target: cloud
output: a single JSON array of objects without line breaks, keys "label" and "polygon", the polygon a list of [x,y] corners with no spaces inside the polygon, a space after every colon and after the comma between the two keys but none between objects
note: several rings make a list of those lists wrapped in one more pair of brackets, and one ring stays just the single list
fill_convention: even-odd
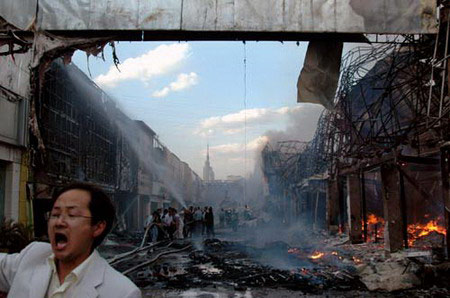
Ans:
[{"label": "cloud", "polygon": [[[300,104],[292,107],[270,108],[258,108],[243,110],[237,112],[221,116],[210,117],[202,120],[195,131],[196,134],[203,136],[210,135],[216,132],[220,132],[226,135],[230,135],[240,133],[243,131],[244,123],[249,128],[257,126],[270,126],[306,113],[312,112],[317,115],[316,110],[321,110],[322,108],[316,105],[304,104]],[[310,125],[309,121],[306,125]],[[312,108],[311,106],[316,106]]]},{"label": "cloud", "polygon": [[202,120],[200,125],[202,129],[216,129],[220,127],[223,128],[236,128],[236,126],[240,126],[247,122],[247,125],[253,123],[251,122],[263,121],[271,111],[267,108],[256,108],[252,109],[242,110],[236,113],[229,114],[222,116],[211,117],[206,119]]},{"label": "cloud", "polygon": [[[210,151],[212,154],[225,155],[230,155],[228,154],[236,155],[240,155],[245,153],[245,149],[248,152],[252,152],[266,144],[268,140],[268,136],[260,136],[252,140],[247,143],[247,147],[244,143],[232,143],[213,146],[210,147]],[[202,152],[202,154],[206,154],[206,152]]]},{"label": "cloud", "polygon": [[120,73],[115,66],[111,66],[106,74],[102,74],[96,77],[94,80],[100,87],[114,87],[123,81],[134,80],[139,80],[143,82],[148,82],[153,78],[167,73],[171,71],[184,60],[189,56],[189,51],[190,49],[188,44],[173,43],[168,45],[164,44],[157,47],[140,56],[133,58],[129,58],[119,65]]},{"label": "cloud", "polygon": [[244,132],[244,128],[233,128],[235,129],[231,128],[233,129],[226,129],[222,131],[224,133],[222,134],[229,135],[238,134]]},{"label": "cloud", "polygon": [[170,86],[171,90],[175,91],[179,91],[187,88],[198,83],[198,76],[196,73],[192,72],[188,74],[183,73],[178,75],[177,80],[177,81],[171,83]]},{"label": "cloud", "polygon": [[[223,179],[227,175],[233,174],[246,176],[248,174],[253,171],[257,158],[256,152],[260,152],[261,148],[267,143],[269,137],[261,136],[247,142],[247,146],[242,143],[228,143],[209,147],[211,160],[211,164],[216,173],[217,177],[222,177]],[[202,157],[206,155],[206,149],[201,152]]]},{"label": "cloud", "polygon": [[229,143],[231,144],[226,144],[214,146],[210,147],[210,152],[214,154],[223,154],[236,153],[241,153],[239,152],[243,151],[244,145],[239,143]]},{"label": "cloud", "polygon": [[160,90],[153,92],[152,96],[155,97],[164,97],[168,95],[171,91],[175,91],[177,92],[188,88],[198,83],[198,75],[194,72],[192,72],[188,74],[183,73],[179,74],[176,81],[172,82],[167,86]]},{"label": "cloud", "polygon": [[155,97],[164,97],[168,95],[170,91],[170,88],[168,87],[164,87],[164,88],[158,91],[153,92],[152,96]]},{"label": "cloud", "polygon": [[[247,109],[247,111],[242,110],[237,112],[205,119],[200,122],[196,132],[200,135],[212,135],[218,132],[224,135],[242,132],[244,130],[245,114],[247,112],[247,129],[252,127],[263,126],[259,137],[252,139],[245,145],[232,136],[213,138],[211,139],[226,139],[231,141],[210,147],[210,154],[211,164],[215,172],[217,177],[225,177],[230,174],[247,175],[255,169],[260,168],[261,151],[269,141],[275,146],[277,141],[295,140],[306,141],[311,140],[316,129],[318,119],[324,108],[319,105],[302,103],[292,107]],[[283,131],[274,130],[269,128],[278,127],[280,121],[284,121],[286,129]],[[206,156],[206,149],[201,154],[201,156]],[[252,129],[253,133],[258,130]]]}]

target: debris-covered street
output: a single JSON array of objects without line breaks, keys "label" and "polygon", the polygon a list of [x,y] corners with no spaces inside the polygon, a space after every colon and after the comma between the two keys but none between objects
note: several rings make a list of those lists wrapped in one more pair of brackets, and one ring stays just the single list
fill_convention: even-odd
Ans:
[{"label": "debris-covered street", "polygon": [[450,0],[314,0],[235,0],[95,1],[17,0],[0,2],[0,297],[103,297],[108,298],[185,297],[450,297]]},{"label": "debris-covered street", "polygon": [[[406,295],[414,297],[447,297],[450,293],[448,264],[436,265],[436,256],[423,250],[405,251],[386,256],[382,244],[374,243],[352,245],[346,235],[337,235],[331,238],[324,233],[307,233],[299,227],[291,230],[282,235],[267,227],[263,230],[241,230],[234,232],[230,229],[220,229],[215,238],[198,237],[172,241],[167,240],[145,245],[140,248],[129,247],[127,252],[117,255],[115,253],[124,249],[120,242],[130,244],[131,239],[117,237],[104,246],[102,252],[111,256],[108,260],[116,269],[128,275],[140,287],[148,297],[204,297],[201,295],[223,297],[270,297],[275,294],[283,297],[324,296],[343,297],[402,297]],[[260,236],[269,233],[274,237]]]}]

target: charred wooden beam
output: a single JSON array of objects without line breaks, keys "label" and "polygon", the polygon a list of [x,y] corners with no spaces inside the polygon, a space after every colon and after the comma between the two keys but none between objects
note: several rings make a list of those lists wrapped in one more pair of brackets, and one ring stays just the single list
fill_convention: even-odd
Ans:
[{"label": "charred wooden beam", "polygon": [[362,213],[363,219],[362,217],[363,223],[363,232],[364,240],[366,243],[368,239],[367,228],[368,230],[367,216],[367,212],[366,193],[366,189],[365,191],[366,184],[365,175],[364,171],[361,170],[360,175],[361,191],[362,209]]},{"label": "charred wooden beam", "polygon": [[336,227],[338,226],[339,206],[339,183],[337,177],[330,177],[330,180],[328,182],[326,209],[327,223],[328,228],[331,232],[333,230],[333,226]]},{"label": "charred wooden beam", "polygon": [[[399,172],[400,171],[403,178],[406,178],[412,187],[419,192],[425,201],[429,203],[432,201],[432,197],[428,190],[423,188],[420,183],[419,181],[418,181],[401,168],[399,168]],[[436,177],[432,177],[433,180]]]},{"label": "charred wooden beam", "polygon": [[365,171],[369,171],[373,169],[377,168],[386,163],[388,163],[394,161],[397,155],[397,152],[391,152],[379,157],[369,158],[361,160],[354,164],[349,166],[339,168],[339,172],[340,174],[345,175],[358,172],[362,169]]},{"label": "charred wooden beam", "polygon": [[359,243],[363,242],[362,234],[361,219],[361,185],[360,180],[358,174],[351,174],[347,176],[347,184],[348,194],[347,198],[349,226],[349,236],[352,243]]},{"label": "charred wooden beam", "polygon": [[410,163],[428,165],[439,165],[440,161],[439,159],[428,157],[416,156],[398,155],[397,160],[400,161]]},{"label": "charred wooden beam", "polygon": [[399,173],[400,191],[401,214],[402,215],[401,217],[403,225],[402,232],[403,236],[404,246],[406,248],[408,248],[408,242],[407,221],[407,207],[405,191],[404,176],[404,172],[397,164],[397,169]]},{"label": "charred wooden beam", "polygon": [[[398,151],[388,153],[380,157],[368,158],[359,161],[355,164],[340,168],[340,174],[345,175],[351,173],[355,173],[362,169],[366,172],[379,167],[383,164],[391,162],[395,160],[409,163],[425,165],[438,165],[440,161],[438,159],[426,156],[415,156],[401,155]],[[435,151],[428,153],[428,155],[434,155]]]},{"label": "charred wooden beam", "polygon": [[386,222],[384,238],[385,238],[385,250],[389,252],[395,252],[403,248],[404,232],[404,224],[402,211],[401,194],[400,174],[395,163],[389,163],[381,166],[382,191],[385,222]]},{"label": "charred wooden beam", "polygon": [[338,190],[339,194],[338,198],[339,203],[338,212],[338,218],[339,222],[340,232],[345,233],[347,232],[349,227],[348,228],[347,208],[346,193],[345,194],[344,190],[346,187],[345,183],[344,176],[339,175],[338,178]]},{"label": "charred wooden beam", "polygon": [[450,177],[450,144],[448,142],[441,147],[441,162],[442,184],[442,192],[444,207],[444,213],[446,234],[447,258],[450,258],[450,181],[449,183]]},{"label": "charred wooden beam", "polygon": [[316,230],[319,225],[318,222],[319,205],[320,195],[320,191],[316,191],[315,197],[314,214],[313,220],[314,224],[313,225],[313,229]]}]

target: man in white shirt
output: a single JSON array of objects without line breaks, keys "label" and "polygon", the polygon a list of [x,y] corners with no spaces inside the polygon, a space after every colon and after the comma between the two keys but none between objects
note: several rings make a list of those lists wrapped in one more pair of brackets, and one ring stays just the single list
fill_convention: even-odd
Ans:
[{"label": "man in white shirt", "polygon": [[171,214],[174,227],[174,238],[177,239],[184,239],[183,231],[184,229],[184,223],[182,219],[175,208],[171,208],[169,211],[169,214]]},{"label": "man in white shirt", "polygon": [[146,228],[151,225],[153,221],[153,217],[152,215],[148,215],[146,218],[144,225],[145,229]]},{"label": "man in white shirt", "polygon": [[77,183],[66,187],[55,194],[53,207],[48,218],[48,232],[50,243],[33,242],[18,254],[0,254],[0,291],[9,292],[7,297],[114,297],[141,297],[141,292],[130,280],[112,268],[98,253],[95,249],[103,240],[111,229],[115,218],[115,210],[108,196],[101,190],[89,184]]},{"label": "man in white shirt", "polygon": [[167,227],[169,227],[172,223],[173,219],[173,215],[172,217],[171,212],[169,212],[164,216],[163,221],[164,225]]}]

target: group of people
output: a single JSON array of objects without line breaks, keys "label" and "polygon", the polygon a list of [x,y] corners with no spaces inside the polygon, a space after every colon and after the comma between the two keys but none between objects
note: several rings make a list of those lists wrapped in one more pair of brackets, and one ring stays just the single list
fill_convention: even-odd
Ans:
[{"label": "group of people", "polygon": [[223,207],[220,211],[219,216],[219,224],[221,228],[226,228],[224,227],[232,228],[234,232],[235,230],[236,232],[239,222],[239,217],[238,212],[234,209],[223,209]]},{"label": "group of people", "polygon": [[163,210],[159,209],[155,210],[152,215],[148,216],[145,223],[146,233],[148,235],[148,239],[152,242],[156,242],[165,239],[184,239],[184,221],[178,213],[177,209],[171,207]]},{"label": "group of people", "polygon": [[155,242],[165,239],[182,239],[188,237],[196,237],[201,235],[205,235],[208,237],[215,237],[214,224],[214,215],[212,207],[205,207],[203,208],[190,206],[189,208],[184,208],[180,213],[176,209],[171,207],[167,209],[158,209],[151,215],[147,217],[145,224],[146,233],[148,241]]},{"label": "group of people", "polygon": [[214,214],[213,209],[210,205],[209,207],[205,206],[204,208],[191,206],[184,210],[184,216],[186,224],[186,228],[185,232],[187,237],[198,237],[202,235],[209,237],[215,237],[214,224]]},{"label": "group of people", "polygon": [[254,218],[248,205],[245,205],[243,210],[239,211],[234,208],[230,208],[226,209],[222,208],[219,213],[219,224],[220,228],[232,228],[234,232],[235,231],[236,231],[239,225],[239,220],[240,218],[245,221],[246,221],[250,220]]}]

